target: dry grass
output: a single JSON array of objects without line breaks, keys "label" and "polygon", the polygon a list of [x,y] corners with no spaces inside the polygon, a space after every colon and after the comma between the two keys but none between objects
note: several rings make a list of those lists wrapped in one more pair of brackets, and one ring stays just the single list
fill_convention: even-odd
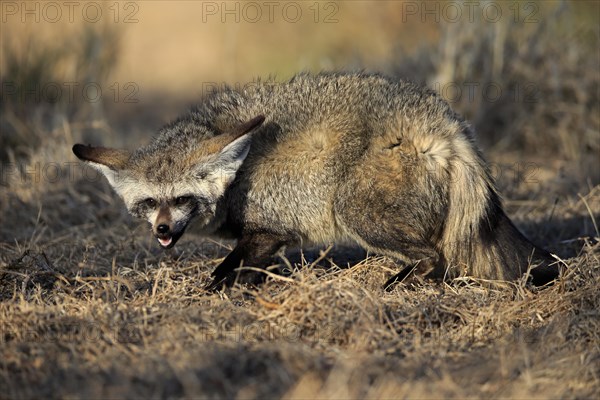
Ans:
[{"label": "dry grass", "polygon": [[[444,40],[457,46],[452,54],[429,48],[395,64],[385,59],[390,71],[427,82],[443,77],[459,83],[469,79],[506,85],[536,83],[540,96],[536,102],[458,102],[453,106],[469,116],[487,139],[488,157],[497,164],[499,184],[510,216],[528,236],[557,255],[566,268],[562,278],[551,287],[536,290],[518,281],[505,291],[490,289],[477,280],[416,281],[385,293],[380,286],[398,268],[392,260],[339,248],[289,253],[282,259],[283,276],[271,274],[262,287],[239,287],[216,295],[202,289],[220,258],[227,254],[230,244],[213,243],[189,232],[172,251],[161,252],[145,226],[131,221],[105,181],[77,163],[69,148],[78,140],[131,145],[164,112],[159,105],[129,114],[107,107],[114,119],[107,119],[89,104],[1,104],[0,249],[0,385],[3,398],[136,398],[147,397],[276,398],[536,397],[543,398],[600,398],[600,179],[597,154],[600,132],[598,113],[598,60],[583,42],[568,43],[570,57],[559,58],[559,49],[566,43],[542,25],[531,30],[509,29],[505,39],[505,63],[488,71],[467,63],[450,73],[448,69],[468,47],[475,62],[493,58],[486,50],[496,39],[487,26],[474,26],[470,32],[446,28]],[[84,80],[96,59],[81,59],[81,68],[71,80]],[[18,79],[25,70],[16,62],[9,78],[5,69],[1,80]],[[480,39],[480,45],[469,47],[468,37]],[[530,161],[535,170],[519,170]],[[521,42],[532,52],[517,48]]]},{"label": "dry grass", "polygon": [[[85,202],[86,194],[68,195],[81,211],[95,211],[71,218],[80,222],[57,231],[40,221],[28,240],[3,243],[0,316],[2,335],[0,384],[9,398],[70,397],[220,397],[254,398],[273,397],[299,398],[480,397],[568,397],[591,398],[600,396],[600,245],[596,239],[581,238],[579,254],[563,262],[569,267],[559,283],[540,291],[516,283],[513,290],[497,291],[482,287],[476,281],[418,282],[385,293],[380,286],[396,267],[389,259],[372,257],[342,269],[347,260],[343,255],[305,255],[289,262],[296,267],[286,276],[273,276],[260,288],[240,287],[225,293],[211,294],[202,289],[219,257],[228,250],[209,243],[199,248],[200,239],[192,235],[172,252],[160,253],[141,228],[130,227],[118,215],[118,204],[97,207]],[[598,204],[599,189],[554,213],[585,215],[586,203]],[[91,221],[105,208],[112,222]],[[94,190],[89,183],[78,182],[79,193]],[[52,212],[41,210],[38,221],[52,218]]]}]

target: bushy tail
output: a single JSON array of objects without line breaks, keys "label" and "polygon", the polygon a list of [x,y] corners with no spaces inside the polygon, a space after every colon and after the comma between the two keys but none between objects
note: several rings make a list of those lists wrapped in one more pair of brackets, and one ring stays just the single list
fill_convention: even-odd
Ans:
[{"label": "bushy tail", "polygon": [[451,276],[467,275],[488,280],[516,280],[530,269],[533,283],[537,285],[548,283],[558,276],[558,266],[554,265],[552,258],[548,252],[535,246],[520,233],[503,211],[498,194],[494,188],[494,184],[483,159],[467,136],[460,135],[453,140],[453,156],[449,164],[450,176],[448,213],[439,249],[448,268],[446,272]]}]

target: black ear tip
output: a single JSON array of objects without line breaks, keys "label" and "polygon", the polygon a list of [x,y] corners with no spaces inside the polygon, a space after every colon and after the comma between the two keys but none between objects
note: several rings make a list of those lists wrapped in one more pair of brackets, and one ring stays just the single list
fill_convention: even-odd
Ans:
[{"label": "black ear tip", "polygon": [[265,116],[261,114],[262,115],[258,115],[250,120],[245,124],[242,125],[246,128],[244,129],[247,133],[248,132],[262,125],[265,120]]},{"label": "black ear tip", "polygon": [[73,153],[79,158],[83,158],[85,150],[87,146],[80,144],[75,144],[72,148]]},{"label": "black ear tip", "polygon": [[248,127],[247,131],[250,131],[262,125],[265,120],[265,116],[261,114],[255,117],[250,121],[248,123]]},{"label": "black ear tip", "polygon": [[240,125],[232,131],[232,134],[237,137],[246,134],[259,127],[265,120],[265,116],[261,114]]}]

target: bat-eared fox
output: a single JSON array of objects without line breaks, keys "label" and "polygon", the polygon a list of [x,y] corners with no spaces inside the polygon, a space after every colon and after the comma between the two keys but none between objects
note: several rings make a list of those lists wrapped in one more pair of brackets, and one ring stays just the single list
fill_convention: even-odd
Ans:
[{"label": "bat-eared fox", "polygon": [[488,167],[476,145],[472,128],[435,93],[408,82],[365,73],[323,73],[314,75],[301,74],[284,83],[258,82],[241,90],[225,89],[210,94],[188,113],[162,128],[150,144],[133,152],[78,144],[72,148],[76,156],[101,171],[124,201],[131,215],[148,220],[161,247],[172,248],[193,220],[206,235],[238,240],[235,248],[214,271],[211,289],[235,283],[239,266],[265,267],[280,247],[342,242],[358,244],[367,250],[396,259],[404,268],[385,285],[404,278],[410,271],[440,277],[470,276],[484,280],[503,281],[516,279],[529,271],[533,284],[545,284],[559,276],[550,254],[532,244],[519,232],[505,214]]}]

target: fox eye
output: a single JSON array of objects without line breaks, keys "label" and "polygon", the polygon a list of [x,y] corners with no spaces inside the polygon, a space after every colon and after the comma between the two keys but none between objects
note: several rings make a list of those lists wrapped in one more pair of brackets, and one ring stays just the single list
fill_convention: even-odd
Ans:
[{"label": "fox eye", "polygon": [[151,208],[157,207],[156,206],[157,203],[156,200],[152,198],[148,198],[144,200],[143,199],[143,204],[148,207]]},{"label": "fox eye", "polygon": [[183,205],[189,203],[192,199],[192,197],[190,196],[179,196],[181,197],[177,197],[175,200],[176,205]]}]

